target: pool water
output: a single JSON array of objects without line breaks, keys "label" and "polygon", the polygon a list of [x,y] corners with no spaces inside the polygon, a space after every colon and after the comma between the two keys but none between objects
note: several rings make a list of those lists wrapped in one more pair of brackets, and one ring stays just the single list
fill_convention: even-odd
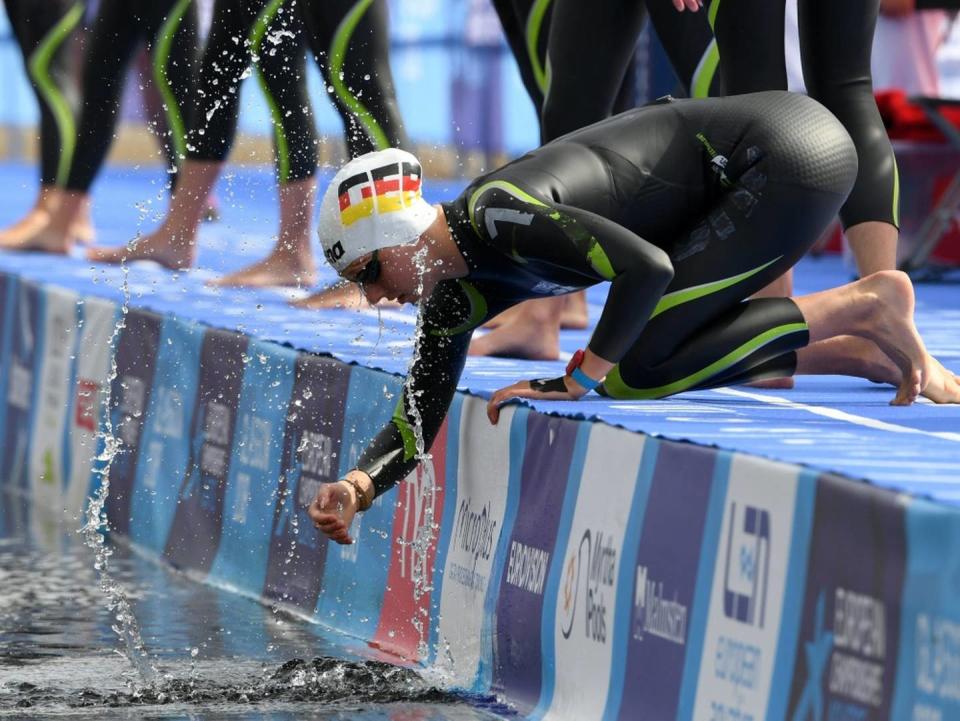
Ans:
[{"label": "pool water", "polygon": [[149,662],[159,671],[159,682],[147,687],[122,652],[114,618],[101,591],[92,553],[80,540],[75,519],[56,519],[33,513],[20,497],[0,492],[0,719],[189,719],[197,721],[248,720],[343,719],[413,721],[478,721],[500,718],[483,708],[483,699],[466,699],[441,691],[420,674],[366,657],[363,648],[318,626],[236,594],[196,582],[123,546],[112,546],[109,573],[121,586],[139,623]]}]

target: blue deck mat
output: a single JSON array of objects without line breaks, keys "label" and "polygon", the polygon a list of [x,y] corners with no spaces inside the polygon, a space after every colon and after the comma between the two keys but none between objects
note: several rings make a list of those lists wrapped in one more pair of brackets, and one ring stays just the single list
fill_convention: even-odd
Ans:
[{"label": "blue deck mat", "polygon": [[[960,504],[960,406],[936,406],[923,402],[906,409],[887,405],[894,390],[857,379],[830,376],[799,378],[793,391],[766,391],[738,388],[686,393],[663,401],[613,402],[594,396],[576,403],[546,402],[534,404],[541,411],[594,417],[638,431],[741,451],[867,479],[880,485]],[[414,316],[412,310],[387,310],[377,311],[303,311],[288,307],[287,300],[298,292],[275,289],[251,291],[210,289],[204,281],[262,257],[273,242],[277,214],[272,175],[268,170],[228,170],[217,190],[223,220],[201,228],[199,270],[175,275],[149,263],[137,263],[126,269],[90,264],[77,252],[71,259],[31,254],[0,253],[0,268],[44,282],[122,301],[126,292],[131,304],[195,319],[397,373],[404,373],[410,352]],[[101,244],[119,244],[156,226],[167,205],[162,176],[153,170],[113,170],[106,172],[95,188],[94,214]],[[917,321],[931,351],[949,368],[960,374],[960,274],[939,284],[918,286]],[[460,388],[483,395],[516,380],[560,374],[564,362],[532,362],[470,358]],[[13,165],[0,166],[0,228],[13,221],[31,201],[35,186],[34,169]],[[796,285],[799,294],[830,287],[850,279],[837,258],[807,259],[797,268]],[[464,184],[434,182],[426,188],[431,200],[452,197]],[[564,332],[561,341],[565,357],[587,343],[587,332]],[[594,288],[588,294],[592,321],[598,319],[606,288]],[[320,285],[332,283],[333,273],[324,267]]]}]

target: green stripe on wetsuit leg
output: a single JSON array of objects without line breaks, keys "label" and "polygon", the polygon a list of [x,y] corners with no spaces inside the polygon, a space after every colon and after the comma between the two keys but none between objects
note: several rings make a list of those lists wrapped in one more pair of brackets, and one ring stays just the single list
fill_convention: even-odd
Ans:
[{"label": "green stripe on wetsuit leg", "polygon": [[172,145],[177,158],[177,166],[186,155],[186,129],[181,110],[168,80],[166,68],[175,35],[192,0],[180,0],[162,25],[153,64],[154,78],[158,90],[162,98],[169,128],[172,136]]},{"label": "green stripe on wetsuit leg", "polygon": [[719,52],[717,43],[715,38],[713,38],[701,58],[695,70],[691,83],[691,97],[696,98],[704,98],[709,97],[709,93],[714,77],[719,66]]},{"label": "green stripe on wetsuit leg", "polygon": [[526,24],[525,33],[528,58],[537,86],[545,98],[549,87],[549,73],[540,60],[538,52],[543,21],[552,0],[536,0],[529,13]]},{"label": "green stripe on wetsuit leg", "polygon": [[656,306],[650,318],[651,319],[668,310],[680,305],[723,290],[751,277],[765,269],[782,258],[783,256],[778,257],[756,268],[734,276],[668,293],[663,296]]},{"label": "green stripe on wetsuit leg", "polygon": [[[276,100],[272,95],[268,84],[261,70],[257,66],[257,80],[269,108],[273,126],[277,156],[278,180],[281,184],[288,182],[290,171],[289,145],[283,124],[283,114]],[[256,65],[258,55],[268,29],[286,0],[272,0],[256,19],[254,26],[248,38],[249,45]]]},{"label": "green stripe on wetsuit leg", "polygon": [[661,398],[691,389],[730,368],[761,348],[786,336],[795,333],[808,332],[808,325],[802,322],[783,325],[772,328],[751,339],[699,371],[671,383],[655,388],[635,388],[627,384],[620,374],[620,365],[615,366],[603,382],[603,388],[609,396],[615,399],[647,400]]},{"label": "green stripe on wetsuit leg", "polygon": [[893,157],[894,182],[893,197],[893,206],[892,210],[893,222],[898,229],[900,225],[900,212],[899,214],[900,204],[899,175],[897,162],[895,157]]},{"label": "green stripe on wetsuit leg", "polygon": [[390,147],[391,143],[384,131],[356,95],[347,88],[342,77],[342,70],[350,41],[357,26],[374,0],[359,0],[337,27],[330,53],[330,81],[337,96],[363,127],[376,150],[380,150]]},{"label": "green stripe on wetsuit leg", "polygon": [[83,17],[84,9],[82,3],[76,3],[50,31],[29,58],[28,67],[30,75],[50,109],[55,121],[60,139],[60,155],[57,168],[56,182],[59,187],[65,185],[76,147],[76,122],[71,107],[49,73],[50,62],[63,43]]}]

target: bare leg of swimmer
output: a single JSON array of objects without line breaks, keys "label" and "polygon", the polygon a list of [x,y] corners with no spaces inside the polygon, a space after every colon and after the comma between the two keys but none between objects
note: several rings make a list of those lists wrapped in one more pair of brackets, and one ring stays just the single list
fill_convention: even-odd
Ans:
[{"label": "bare leg of swimmer", "polygon": [[90,223],[89,194],[77,191],[69,191],[58,188],[50,190],[44,203],[46,207],[42,217],[38,216],[38,220],[44,221],[23,234],[7,234],[0,238],[0,249],[34,251],[62,254],[69,253],[75,243],[92,234],[92,227]]},{"label": "bare leg of swimmer", "polygon": [[207,206],[207,199],[222,167],[220,162],[186,160],[182,166],[170,208],[163,223],[156,231],[120,247],[97,247],[89,249],[87,253],[88,258],[93,261],[113,264],[138,260],[152,260],[170,269],[180,269],[192,267],[196,257],[196,237],[199,225]]},{"label": "bare leg of swimmer", "polygon": [[566,301],[562,296],[528,301],[521,305],[523,311],[515,315],[501,326],[482,336],[475,337],[471,342],[469,351],[470,355],[503,356],[540,360],[556,360],[559,356],[559,335],[561,318]]},{"label": "bare leg of swimmer", "polygon": [[872,341],[899,368],[900,374],[893,405],[909,405],[922,393],[937,402],[960,402],[960,387],[945,369],[929,355],[913,321],[915,299],[911,282],[905,274],[895,271],[881,271],[851,284],[794,299],[809,326],[810,344],[844,335],[852,335]]},{"label": "bare leg of swimmer", "polygon": [[314,176],[280,185],[279,193],[280,205],[280,225],[278,239],[269,255],[252,265],[213,281],[210,285],[252,287],[275,286],[312,286],[316,281],[317,274],[311,251],[311,221],[316,190],[316,181]]}]

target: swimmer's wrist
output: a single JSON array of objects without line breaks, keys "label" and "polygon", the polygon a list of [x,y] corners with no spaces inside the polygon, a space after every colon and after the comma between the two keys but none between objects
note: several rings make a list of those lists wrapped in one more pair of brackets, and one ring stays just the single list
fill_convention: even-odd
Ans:
[{"label": "swimmer's wrist", "polygon": [[357,509],[361,512],[368,510],[371,506],[376,494],[372,480],[369,475],[358,469],[352,469],[339,481],[349,488]]}]

